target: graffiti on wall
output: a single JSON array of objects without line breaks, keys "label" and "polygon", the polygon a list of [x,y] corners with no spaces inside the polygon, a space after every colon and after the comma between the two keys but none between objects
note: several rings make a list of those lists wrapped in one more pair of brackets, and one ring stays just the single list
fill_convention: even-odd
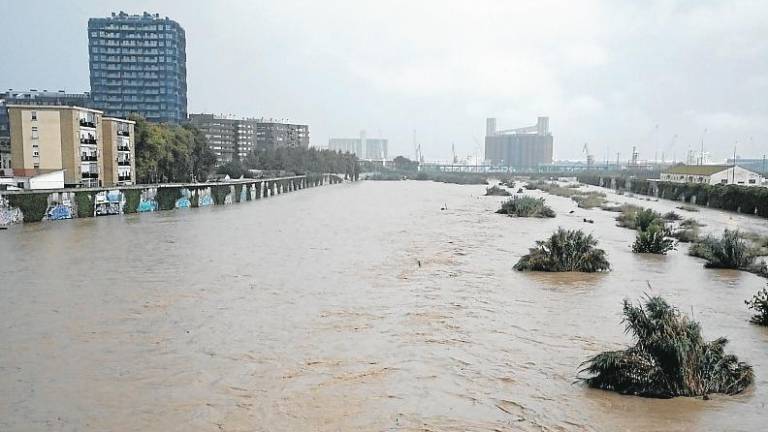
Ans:
[{"label": "graffiti on wall", "polygon": [[119,190],[111,190],[109,191],[103,191],[96,194],[95,199],[95,212],[96,216],[113,215],[121,214],[122,206],[122,195]]},{"label": "graffiti on wall", "polygon": [[50,207],[47,212],[47,220],[64,220],[73,218],[73,213],[71,207],[63,204],[57,204]]},{"label": "graffiti on wall", "polygon": [[175,204],[175,208],[191,208],[191,190],[184,188],[180,190],[181,197],[176,200]]}]

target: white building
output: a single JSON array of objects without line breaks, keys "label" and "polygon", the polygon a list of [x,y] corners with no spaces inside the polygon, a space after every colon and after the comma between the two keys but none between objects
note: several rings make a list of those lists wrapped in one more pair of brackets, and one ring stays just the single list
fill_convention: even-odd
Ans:
[{"label": "white building", "polygon": [[721,184],[734,184],[748,186],[760,186],[763,180],[761,175],[739,166],[725,165],[676,165],[661,174],[661,181],[680,183],[697,183],[714,185]]},{"label": "white building", "polygon": [[335,151],[348,152],[356,155],[359,159],[370,160],[386,160],[388,156],[388,140],[383,138],[368,138],[365,131],[361,131],[359,138],[329,138],[328,149]]}]

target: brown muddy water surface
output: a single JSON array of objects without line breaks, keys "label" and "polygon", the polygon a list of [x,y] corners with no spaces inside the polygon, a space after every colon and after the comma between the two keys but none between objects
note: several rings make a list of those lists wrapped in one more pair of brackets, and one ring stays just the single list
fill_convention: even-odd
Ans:
[{"label": "brown muddy water surface", "polygon": [[[685,246],[665,257],[631,254],[634,232],[614,226],[614,212],[577,209],[570,199],[546,196],[559,215],[547,220],[517,219],[493,214],[502,198],[481,196],[485,187],[418,182],[363,182],[309,190],[233,206],[17,226],[0,233],[0,431],[511,431],[720,431],[764,431],[768,398],[768,330],[747,323],[750,315],[743,301],[765,285],[765,279],[744,272],[705,270],[700,260],[685,255]],[[619,321],[622,298],[638,299],[646,293],[660,294],[702,322],[706,338],[729,337],[729,350],[755,367],[756,383],[751,390],[732,398],[658,400],[619,395],[574,384],[579,364],[594,353],[631,343]],[[607,252],[614,271],[599,275],[519,273],[511,267],[535,240],[546,237],[559,226],[593,232]],[[768,232],[766,220],[708,210],[691,215],[714,227],[735,225]],[[646,203],[671,209],[673,202]]]}]

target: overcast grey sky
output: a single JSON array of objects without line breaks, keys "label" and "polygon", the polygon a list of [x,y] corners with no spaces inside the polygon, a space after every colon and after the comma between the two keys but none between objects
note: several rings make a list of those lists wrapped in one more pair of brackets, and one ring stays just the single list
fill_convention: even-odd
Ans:
[{"label": "overcast grey sky", "polygon": [[550,115],[557,159],[580,159],[583,142],[588,142],[597,159],[627,157],[633,145],[638,146],[643,160],[663,151],[669,161],[675,153],[679,161],[689,148],[696,148],[706,127],[705,145],[718,162],[733,153],[735,144],[741,157],[759,157],[768,151],[768,1],[457,1],[449,0],[369,1],[307,1],[89,0],[85,1],[1,0],[3,37],[0,41],[0,88],[87,91],[88,87],[87,18],[121,10],[131,13],[156,12],[179,21],[187,33],[189,111],[283,118],[310,125],[313,145],[325,146],[329,137],[356,136],[361,128],[390,139],[390,153],[412,155],[414,129],[428,159],[449,159],[452,142],[461,155],[473,153],[483,141],[485,117],[496,116],[502,129],[534,124],[538,115]]}]

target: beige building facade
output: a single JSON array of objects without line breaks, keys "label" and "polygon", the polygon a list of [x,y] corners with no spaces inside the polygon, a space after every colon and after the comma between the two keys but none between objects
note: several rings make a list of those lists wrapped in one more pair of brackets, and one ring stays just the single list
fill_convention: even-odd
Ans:
[{"label": "beige building facade", "polygon": [[135,171],[134,130],[135,122],[123,119],[108,117],[103,117],[102,122],[104,181],[105,186],[118,185],[130,185],[136,183]]},{"label": "beige building facade", "polygon": [[66,187],[96,187],[135,183],[133,133],[133,122],[120,119],[104,118],[102,112],[80,107],[58,106],[8,105],[11,141],[11,155],[14,177],[31,177],[59,170],[64,170],[64,182]]}]

